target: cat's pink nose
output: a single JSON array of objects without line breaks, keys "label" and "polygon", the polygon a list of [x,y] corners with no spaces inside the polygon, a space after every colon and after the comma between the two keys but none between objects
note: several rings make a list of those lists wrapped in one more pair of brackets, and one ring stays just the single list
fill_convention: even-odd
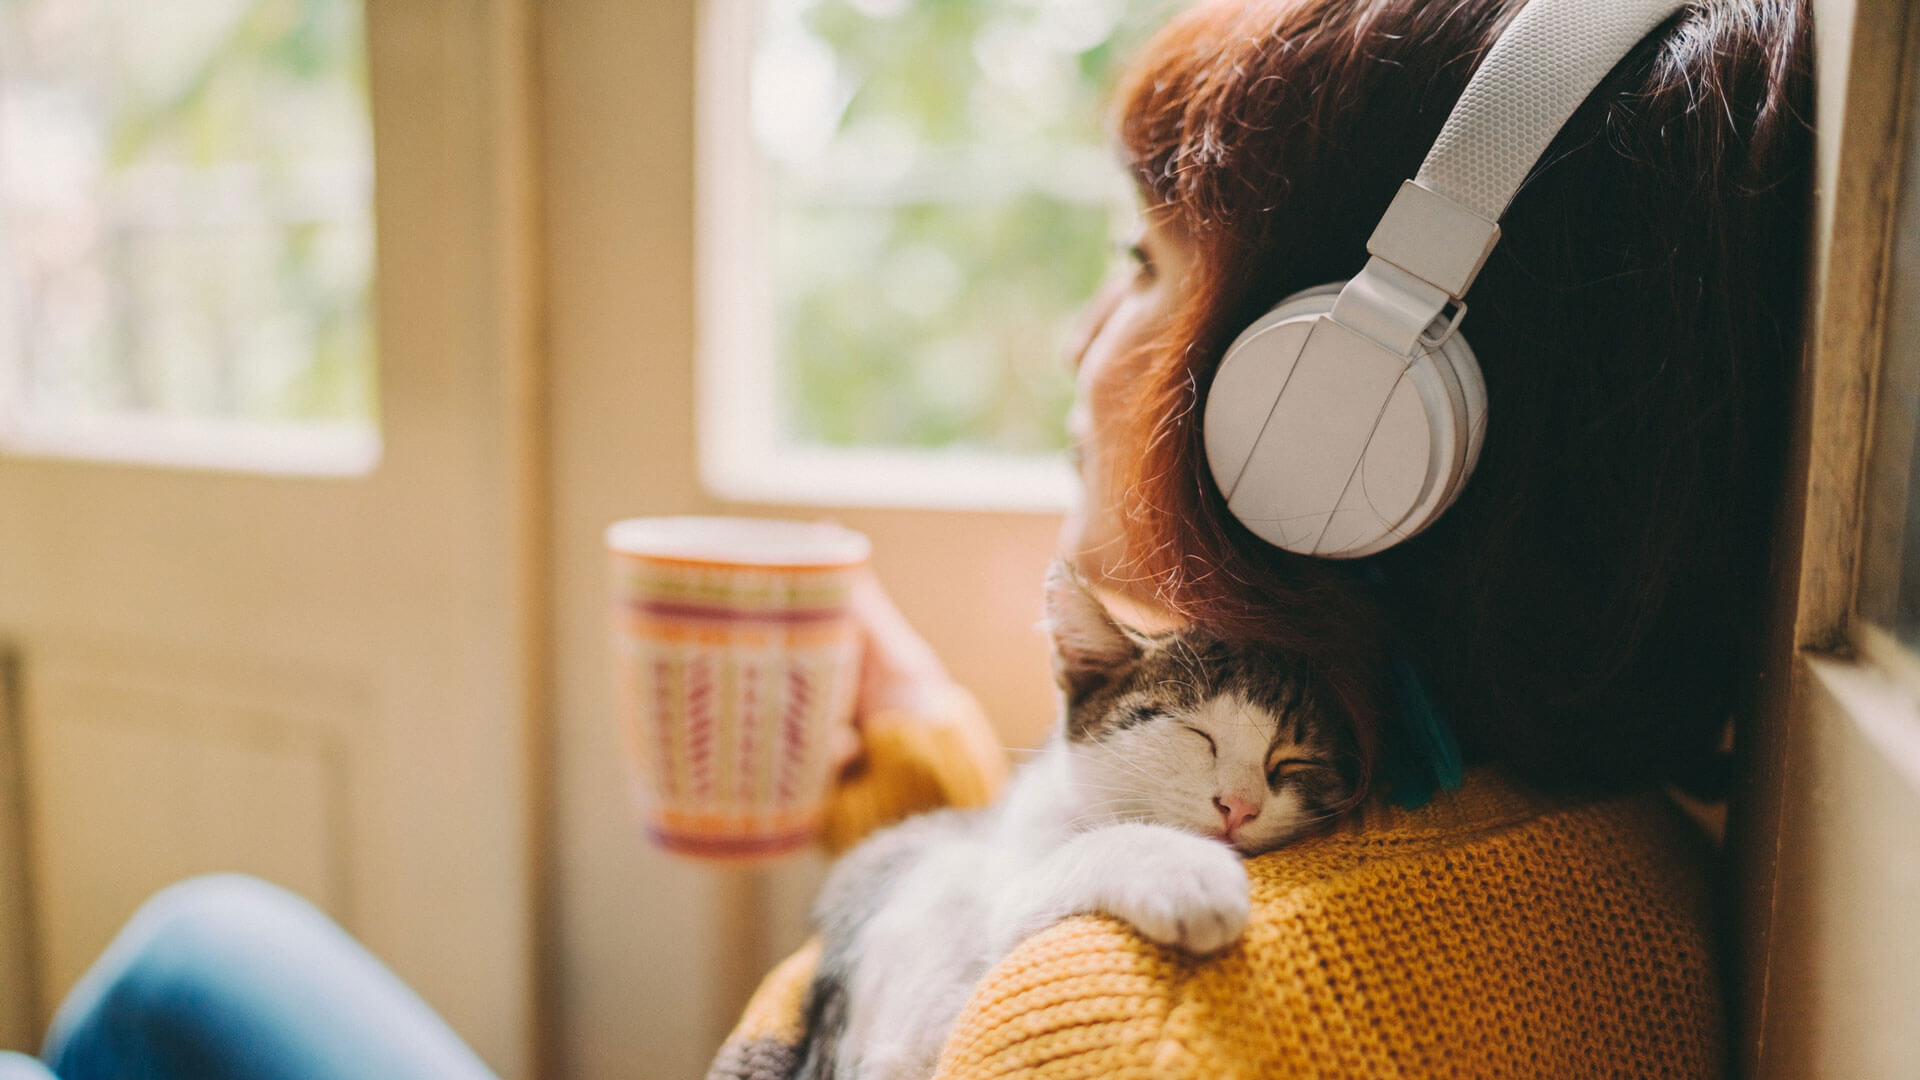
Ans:
[{"label": "cat's pink nose", "polygon": [[1226,832],[1229,837],[1243,825],[1257,817],[1259,813],[1259,806],[1249,801],[1233,795],[1215,796],[1212,803],[1222,815]]}]

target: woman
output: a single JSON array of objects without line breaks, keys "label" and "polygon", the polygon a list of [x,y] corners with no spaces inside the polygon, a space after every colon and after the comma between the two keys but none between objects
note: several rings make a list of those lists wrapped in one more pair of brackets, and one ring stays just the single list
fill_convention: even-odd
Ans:
[{"label": "woman", "polygon": [[[980,984],[948,1041],[941,1076],[1245,1075],[1716,1076],[1724,1072],[1724,1020],[1699,855],[1658,789],[1719,790],[1722,734],[1754,683],[1773,512],[1796,362],[1810,184],[1808,22],[1794,0],[1703,0],[1655,31],[1614,68],[1561,131],[1502,221],[1502,239],[1472,290],[1466,327],[1487,382],[1489,426],[1478,469],[1455,506],[1416,539],[1356,563],[1306,560],[1265,545],[1232,517],[1211,478],[1200,428],[1207,387],[1231,339],[1285,296],[1358,271],[1369,235],[1403,179],[1413,177],[1475,66],[1520,4],[1515,0],[1215,0],[1183,12],[1136,59],[1119,90],[1119,142],[1147,207],[1133,267],[1100,292],[1077,352],[1079,395],[1073,423],[1087,505],[1068,522],[1062,542],[1088,576],[1220,633],[1275,641],[1310,654],[1340,693],[1381,778],[1414,778],[1441,734],[1414,724],[1437,701],[1474,768],[1462,789],[1412,813],[1375,803],[1345,829],[1249,862],[1255,909],[1241,947],[1196,963],[1149,948],[1112,920],[1074,920],[1029,939]],[[714,1068],[715,1077],[776,1073],[811,958],[803,953],[771,976]],[[924,669],[899,674],[900,687],[938,681]]]},{"label": "woman", "polygon": [[[1397,184],[1414,173],[1470,73],[1520,0],[1214,0],[1181,14],[1136,60],[1120,92],[1120,143],[1148,206],[1131,268],[1100,291],[1075,354],[1080,390],[1072,426],[1087,497],[1062,542],[1087,575],[1179,618],[1304,649],[1339,690],[1382,776],[1415,747],[1388,670],[1414,671],[1477,768],[1463,790],[1415,813],[1372,806],[1348,830],[1255,861],[1255,915],[1246,944],[1218,963],[1175,965],[1108,924],[1083,919],[1039,935],[991,976],[956,1029],[944,1068],[954,1077],[999,1072],[1218,1074],[1714,1074],[1724,1035],[1696,858],[1646,791],[1668,783],[1712,789],[1725,720],[1744,706],[1754,665],[1771,514],[1795,361],[1809,186],[1807,15],[1794,0],[1704,0],[1643,41],[1574,115],[1503,221],[1504,238],[1473,290],[1470,334],[1488,383],[1491,421],[1478,471],[1458,502],[1428,533],[1359,564],[1310,561],[1267,548],[1230,517],[1208,475],[1197,426],[1207,382],[1229,339],[1284,295],[1352,275]],[[143,913],[63,1010],[47,1055],[61,1077],[484,1077],[482,1066],[408,993],[318,916],[256,885],[192,882]],[[862,711],[893,728],[932,727],[965,705],[926,644],[875,594]],[[729,1049],[741,1071],[781,1039],[806,956],[775,973]],[[842,842],[904,808],[875,794],[870,777],[847,786],[836,835]]]}]

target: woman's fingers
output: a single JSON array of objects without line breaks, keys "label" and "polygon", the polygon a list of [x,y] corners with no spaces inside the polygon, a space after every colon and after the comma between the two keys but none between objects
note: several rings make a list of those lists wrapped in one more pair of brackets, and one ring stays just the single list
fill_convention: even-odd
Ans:
[{"label": "woman's fingers", "polygon": [[870,569],[855,581],[852,603],[853,616],[863,636],[861,683],[856,704],[856,724],[873,711],[889,708],[909,708],[930,687],[944,687],[950,679],[945,668],[930,645],[916,632]]}]

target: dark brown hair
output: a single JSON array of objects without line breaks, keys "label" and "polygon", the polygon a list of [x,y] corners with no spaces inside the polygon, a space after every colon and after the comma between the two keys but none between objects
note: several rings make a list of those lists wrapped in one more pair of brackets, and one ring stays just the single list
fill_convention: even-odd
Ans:
[{"label": "dark brown hair", "polygon": [[1125,488],[1131,568],[1179,613],[1214,631],[1301,649],[1330,677],[1369,749],[1383,715],[1383,648],[1410,655],[1472,755],[1499,761],[1543,786],[1609,789],[1699,777],[1711,767],[1726,719],[1743,705],[1756,660],[1770,537],[1796,367],[1810,195],[1808,15],[1799,0],[1701,0],[1667,22],[1614,69],[1558,136],[1503,220],[1503,239],[1471,293],[1465,328],[1489,385],[1489,426],[1479,468],[1457,504],[1425,534],[1373,559],[1378,587],[1359,565],[1303,559],[1268,547],[1233,520],[1207,474],[1198,425],[1208,381],[1231,337],[1285,295],[1356,272],[1369,234],[1401,181],[1413,175],[1476,64],[1521,3],[1513,0],[1217,0],[1184,11],[1136,58],[1119,92],[1120,143],[1149,201],[1199,252],[1193,298],[1149,358],[1130,413],[1139,454]]}]

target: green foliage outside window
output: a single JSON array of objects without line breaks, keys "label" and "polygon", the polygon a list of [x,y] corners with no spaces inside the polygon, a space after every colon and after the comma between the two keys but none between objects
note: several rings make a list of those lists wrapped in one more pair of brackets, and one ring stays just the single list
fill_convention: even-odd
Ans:
[{"label": "green foliage outside window", "polygon": [[16,0],[0,4],[0,90],[11,122],[0,133],[0,289],[0,364],[11,370],[15,410],[74,419],[130,413],[175,418],[368,424],[376,411],[370,300],[372,152],[360,0]]},{"label": "green foliage outside window", "polygon": [[756,133],[773,175],[773,277],[782,391],[789,437],[813,444],[976,448],[1031,453],[1062,447],[1072,379],[1061,358],[1062,331],[1104,273],[1132,196],[1105,129],[1107,98],[1120,61],[1168,12],[1169,0],[769,0],[754,85]]}]

